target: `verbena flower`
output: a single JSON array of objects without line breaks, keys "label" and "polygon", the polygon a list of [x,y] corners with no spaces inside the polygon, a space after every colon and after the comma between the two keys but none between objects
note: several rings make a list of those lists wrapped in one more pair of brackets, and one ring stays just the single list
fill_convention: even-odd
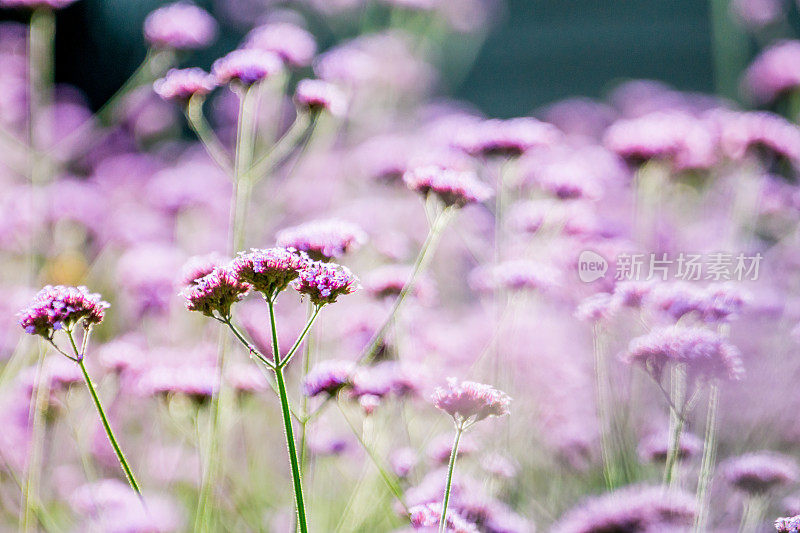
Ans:
[{"label": "verbena flower", "polygon": [[211,44],[217,35],[217,23],[209,13],[193,4],[186,2],[178,2],[157,9],[148,15],[144,23],[144,31],[145,39],[153,46],[178,49],[196,49],[203,48]]},{"label": "verbena flower", "polygon": [[575,316],[580,320],[595,322],[608,319],[613,316],[617,308],[615,300],[610,293],[600,292],[589,296],[580,302],[575,312]]},{"label": "verbena flower", "polygon": [[523,260],[509,260],[493,266],[477,267],[470,275],[470,284],[475,290],[487,292],[497,289],[516,290],[546,290],[558,285],[556,272],[547,266],[533,261]]},{"label": "verbena flower", "polygon": [[692,315],[707,323],[718,323],[727,322],[737,317],[745,305],[747,297],[744,291],[734,285],[720,284],[714,284],[704,287],[682,282],[660,283],[651,286],[643,300],[645,307],[676,321],[686,316]]},{"label": "verbena flower", "polygon": [[249,86],[275,76],[283,70],[283,65],[279,57],[274,53],[256,49],[238,49],[215,61],[212,67],[212,74],[220,85],[234,82]]},{"label": "verbena flower", "polygon": [[253,249],[249,252],[242,252],[232,262],[231,267],[238,279],[251,285],[256,291],[261,292],[267,299],[272,299],[280,292],[287,288],[290,282],[298,277],[299,273],[309,265],[309,259],[305,254],[292,248],[277,247],[266,249]]},{"label": "verbena flower", "polygon": [[214,269],[225,264],[226,260],[220,255],[215,253],[205,255],[190,257],[183,267],[179,282],[183,286],[189,286],[194,284],[200,279],[213,272]]},{"label": "verbena flower", "polygon": [[[651,435],[641,441],[638,448],[638,452],[640,457],[643,461],[664,463],[667,459],[670,448],[670,444],[671,436],[668,431],[662,431]],[[679,459],[684,460],[697,456],[703,450],[703,440],[692,434],[685,431],[680,434],[680,441],[678,445],[677,455]]]},{"label": "verbena flower", "polygon": [[648,334],[636,338],[631,341],[627,353],[622,357],[627,363],[642,365],[655,379],[660,380],[666,367],[673,365],[685,365],[688,373],[694,378],[736,380],[743,374],[742,360],[739,350],[728,342],[718,334],[707,329],[670,326],[670,327],[655,329]]},{"label": "verbena flower", "polygon": [[604,533],[608,532],[645,533],[659,531],[682,530],[691,526],[696,512],[696,504],[693,496],[681,491],[671,491],[658,487],[631,486],[616,490],[612,493],[588,499],[577,507],[567,512],[551,530],[561,533]]},{"label": "verbena flower", "polygon": [[472,155],[479,156],[500,156],[513,157],[521,155],[533,147],[550,145],[560,138],[560,133],[555,127],[532,118],[525,117],[506,120],[486,120],[467,128],[461,135],[456,138],[455,145]]},{"label": "verbena flower", "polygon": [[[417,530],[432,531],[436,531],[440,524],[442,505],[439,503],[428,503],[415,506],[409,509],[409,518],[412,526]],[[445,530],[448,533],[478,533],[478,529],[475,525],[468,522],[454,511],[448,509],[446,518],[447,522]]]},{"label": "verbena flower", "polygon": [[159,396],[173,394],[181,394],[200,404],[207,402],[218,391],[218,382],[216,369],[212,366],[207,364],[195,365],[185,364],[176,367],[162,366],[152,367],[141,376],[138,383],[138,389],[140,393],[146,395]]},{"label": "verbena flower", "polygon": [[327,111],[336,116],[340,116],[344,115],[347,107],[345,94],[334,85],[324,80],[310,79],[304,79],[298,82],[295,94],[295,101],[300,108],[314,112]]},{"label": "verbena flower", "polygon": [[789,40],[776,43],[760,53],[748,68],[744,77],[744,85],[754,99],[761,103],[768,103],[783,95],[800,87],[800,41],[794,40]]},{"label": "verbena flower", "polygon": [[295,289],[302,294],[307,295],[314,305],[323,305],[335,302],[339,296],[353,293],[360,288],[359,280],[350,270],[343,266],[332,263],[311,262],[300,272],[298,278],[292,282]]},{"label": "verbena flower", "polygon": [[416,451],[408,447],[405,447],[394,450],[389,457],[389,464],[393,472],[401,479],[406,478],[417,465],[419,461]]},{"label": "verbena flower", "polygon": [[[412,267],[405,265],[386,265],[377,268],[370,272],[364,279],[364,285],[366,289],[373,297],[381,299],[398,296],[410,278],[412,271]],[[418,298],[425,300],[433,296],[435,289],[430,278],[422,274],[415,282],[410,294]]]},{"label": "verbena flower", "polygon": [[738,112],[720,111],[711,116],[718,130],[720,148],[725,155],[735,160],[740,160],[750,155],[766,156],[773,159],[786,160],[796,165],[800,160],[800,128],[779,115],[767,112]]},{"label": "verbena flower", "polygon": [[296,249],[306,253],[313,259],[319,261],[328,261],[342,256],[349,252],[356,250],[367,241],[367,234],[356,224],[336,219],[327,219],[308,222],[300,225],[282,230],[277,234],[276,239],[278,246]]},{"label": "verbena flower", "polygon": [[340,360],[329,360],[321,362],[309,371],[303,381],[303,390],[305,395],[309,397],[314,397],[324,393],[334,396],[340,390],[350,383],[355,366],[353,362]]},{"label": "verbena flower", "polygon": [[171,100],[185,102],[195,95],[205,95],[211,92],[217,85],[214,77],[203,70],[199,68],[188,68],[184,69],[172,69],[162,78],[153,83],[153,88],[155,93],[165,100]]},{"label": "verbena flower", "polygon": [[732,12],[740,23],[747,28],[753,30],[757,30],[775,22],[784,14],[784,3],[780,0],[733,0],[730,7]]},{"label": "verbena flower", "polygon": [[483,202],[493,195],[492,189],[480,181],[474,172],[453,170],[435,166],[426,166],[407,171],[403,178],[409,188],[426,196],[434,194],[447,206],[453,206],[462,207],[471,203]]},{"label": "verbena flower", "polygon": [[394,361],[385,361],[373,366],[360,366],[353,372],[352,379],[353,394],[358,397],[365,396],[371,396],[381,399],[389,395],[401,397],[415,393],[418,389],[422,376],[413,374],[405,367]]},{"label": "verbena flower", "polygon": [[509,412],[510,397],[504,393],[488,385],[469,381],[460,382],[455,378],[449,378],[447,388],[437,388],[433,395],[433,401],[435,406],[449,414],[457,424],[471,423],[479,421],[491,416],[506,416]]},{"label": "verbena flower", "polygon": [[772,452],[760,452],[747,454],[726,460],[719,466],[726,481],[734,487],[746,493],[755,495],[764,493],[791,485],[798,480],[798,466],[795,460],[790,457]]},{"label": "verbena flower", "polygon": [[310,65],[317,49],[316,40],[308,31],[297,25],[285,22],[275,22],[256,27],[247,35],[244,46],[246,48],[253,48],[275,53],[286,63],[294,67],[304,67]]},{"label": "verbena flower", "polygon": [[252,286],[239,279],[235,271],[226,266],[216,268],[209,274],[195,281],[193,285],[186,287],[182,292],[188,310],[200,312],[206,316],[215,317],[215,312],[224,318],[230,316],[231,306],[242,299]]},{"label": "verbena flower", "polygon": [[65,8],[77,0],[0,0],[0,7],[17,8],[34,8],[32,9],[43,7],[55,9]]},{"label": "verbena flower", "polygon": [[101,299],[100,294],[90,293],[86,287],[56,286],[48,285],[39,291],[27,308],[23,309],[19,314],[19,325],[29,334],[40,335],[46,338],[51,338],[56,330],[65,330],[69,331],[80,322],[85,327],[99,323],[103,320],[105,311],[110,305]]},{"label": "verbena flower", "polygon": [[800,532],[800,515],[792,517],[784,517],[776,519],[774,524],[775,528],[778,533],[796,533]]}]

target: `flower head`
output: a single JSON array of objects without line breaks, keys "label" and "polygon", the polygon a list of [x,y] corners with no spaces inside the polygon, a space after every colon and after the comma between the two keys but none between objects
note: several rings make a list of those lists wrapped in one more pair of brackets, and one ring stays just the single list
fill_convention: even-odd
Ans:
[{"label": "flower head", "polygon": [[313,221],[280,231],[276,238],[278,246],[296,249],[306,253],[314,260],[327,261],[340,257],[351,251],[358,249],[368,239],[365,233],[358,225],[335,219]]},{"label": "flower head", "polygon": [[145,39],[153,46],[178,49],[195,49],[207,47],[215,39],[217,32],[217,24],[213,17],[206,11],[188,2],[178,2],[157,9],[148,15],[144,23],[144,31]]},{"label": "flower head", "polygon": [[75,2],[77,0],[0,0],[0,7],[17,8],[31,8],[33,9],[42,7],[54,9],[58,9],[66,7]]},{"label": "flower head", "polygon": [[[658,462],[662,463],[666,461],[668,456],[671,437],[668,432],[664,431],[653,434],[642,440],[638,448],[639,456],[644,460],[650,462]],[[703,440],[688,432],[682,432],[680,438],[677,452],[680,459],[688,459],[695,456],[703,450]]]},{"label": "flower head", "polygon": [[779,42],[766,49],[754,60],[745,73],[744,84],[754,99],[761,103],[768,103],[788,92],[800,87],[800,41],[793,40]]},{"label": "flower head", "polygon": [[408,187],[424,195],[434,194],[447,206],[455,206],[462,207],[470,203],[483,202],[493,195],[492,189],[480,181],[474,172],[448,169],[437,166],[426,166],[407,171],[403,178]]},{"label": "flower head", "polygon": [[[428,503],[417,505],[409,509],[409,516],[412,527],[417,530],[435,531],[440,524],[442,509],[441,503]],[[478,529],[475,525],[468,522],[453,510],[448,509],[446,519],[447,522],[445,531],[448,533],[478,533]]]},{"label": "flower head", "polygon": [[546,290],[556,285],[556,275],[554,271],[543,264],[526,260],[511,260],[492,266],[477,267],[470,275],[470,283],[476,290],[488,292],[500,288],[508,290]]},{"label": "flower head", "polygon": [[313,79],[303,79],[298,83],[295,94],[295,101],[299,107],[313,112],[317,112],[325,110],[336,116],[343,116],[346,110],[346,102],[344,93],[331,83],[323,80]]},{"label": "flower head", "polygon": [[800,515],[792,517],[784,517],[776,519],[774,525],[778,533],[796,533],[800,532]]},{"label": "flower head", "polygon": [[255,28],[247,36],[244,47],[257,49],[275,53],[286,63],[295,67],[304,67],[310,65],[316,52],[317,46],[314,37],[306,30],[294,24],[283,22],[264,24]]},{"label": "flower head", "polygon": [[228,317],[232,305],[243,298],[250,289],[250,285],[239,279],[236,273],[228,267],[216,267],[211,273],[195,281],[193,285],[187,287],[181,292],[186,301],[186,308],[191,311],[198,311],[207,316],[213,317],[215,312],[224,317]]},{"label": "flower head", "polygon": [[332,263],[312,262],[299,272],[298,278],[293,283],[296,290],[302,294],[308,295],[313,304],[320,305],[334,303],[339,296],[353,293],[360,288],[359,280],[350,270],[343,266]]},{"label": "flower head", "polygon": [[490,156],[494,155],[512,157],[519,156],[535,146],[546,146],[555,142],[560,136],[558,130],[552,125],[530,118],[518,118],[507,120],[488,120],[477,123],[465,130],[464,134],[457,138],[455,144],[469,154],[476,156]]},{"label": "flower head", "polygon": [[266,249],[253,249],[249,252],[239,254],[231,266],[238,279],[249,284],[256,290],[260,292],[270,299],[285,289],[291,281],[297,278],[299,274],[309,263],[308,257],[303,253],[291,248],[278,247]]},{"label": "flower head", "polygon": [[280,57],[273,53],[257,49],[238,49],[215,61],[212,67],[212,73],[220,85],[236,82],[245,86],[249,86],[272,77],[282,71],[283,67]]},{"label": "flower head", "polygon": [[655,379],[660,380],[666,367],[672,365],[685,365],[690,375],[707,379],[715,378],[737,380],[743,372],[740,351],[716,333],[707,329],[672,326],[653,330],[648,334],[636,338],[631,341],[627,352],[623,357],[626,362],[641,365],[651,373]]},{"label": "flower head", "polygon": [[27,333],[51,338],[54,331],[63,329],[69,331],[80,321],[84,327],[99,323],[103,320],[105,309],[110,305],[101,299],[100,294],[90,293],[86,287],[56,286],[48,285],[39,291],[29,306],[20,312],[19,324]]},{"label": "flower head", "polygon": [[189,286],[193,285],[200,279],[213,272],[214,269],[221,266],[226,263],[225,259],[220,255],[215,253],[205,255],[190,257],[183,267],[180,279],[181,286]]},{"label": "flower head", "polygon": [[333,396],[350,382],[355,366],[351,361],[335,360],[326,360],[316,365],[306,376],[303,382],[303,390],[305,395],[309,397],[314,397],[320,394],[325,393]]},{"label": "flower head", "polygon": [[508,395],[488,385],[467,381],[459,382],[454,378],[449,378],[447,388],[437,388],[433,395],[433,401],[435,406],[449,414],[459,424],[476,422],[491,416],[501,417],[508,414],[511,399]]},{"label": "flower head", "polygon": [[184,69],[172,69],[162,78],[153,83],[153,88],[155,93],[165,100],[186,101],[195,95],[205,95],[211,92],[217,85],[214,77],[199,68],[188,68]]},{"label": "flower head", "polygon": [[726,481],[736,488],[746,493],[753,494],[762,494],[778,488],[787,486],[798,481],[798,465],[791,457],[769,452],[758,452],[744,455],[727,460],[721,466],[721,470]]}]

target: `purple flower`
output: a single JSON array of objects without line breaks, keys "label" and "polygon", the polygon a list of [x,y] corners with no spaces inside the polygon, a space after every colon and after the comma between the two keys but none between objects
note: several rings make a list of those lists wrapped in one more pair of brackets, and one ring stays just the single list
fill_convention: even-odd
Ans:
[{"label": "purple flower", "polygon": [[193,285],[186,287],[182,292],[188,310],[200,312],[207,316],[214,317],[215,311],[223,318],[229,317],[231,306],[236,302],[240,301],[251,288],[248,284],[239,279],[236,273],[228,267],[217,267],[209,274],[195,281]]},{"label": "purple flower", "polygon": [[254,289],[262,293],[266,298],[271,299],[286,288],[291,281],[297,278],[301,271],[306,268],[309,263],[308,257],[303,253],[291,248],[278,247],[266,249],[253,249],[249,252],[239,254],[233,262],[231,266],[238,279],[250,284]]},{"label": "purple flower", "polygon": [[217,31],[217,23],[208,12],[188,2],[178,2],[157,9],[148,15],[144,23],[144,31],[145,39],[153,46],[178,49],[194,49],[203,48],[211,44],[216,37]]},{"label": "purple flower", "polygon": [[313,79],[304,79],[298,82],[295,94],[295,101],[300,108],[308,110],[312,112],[328,111],[335,116],[344,116],[347,106],[344,93],[338,89],[335,85],[323,80]]},{"label": "purple flower", "polygon": [[311,370],[307,374],[303,382],[303,390],[305,395],[309,397],[314,397],[320,394],[325,393],[333,396],[341,389],[349,384],[356,365],[350,361],[336,360],[327,360],[318,364]]},{"label": "purple flower", "polygon": [[402,479],[407,477],[416,466],[419,461],[417,454],[412,448],[404,447],[393,451],[389,458],[389,463],[392,470],[398,477]]},{"label": "purple flower", "polygon": [[746,299],[745,293],[733,285],[712,284],[705,288],[682,282],[660,283],[651,286],[644,299],[645,307],[652,309],[676,321],[688,315],[695,315],[705,323],[723,323],[737,317],[744,306]]},{"label": "purple flower", "polygon": [[772,452],[752,453],[729,459],[719,466],[726,481],[736,488],[748,494],[761,494],[793,484],[798,480],[798,467],[796,461],[790,457]]},{"label": "purple flower", "polygon": [[775,22],[784,14],[784,3],[780,0],[733,0],[731,4],[731,10],[741,24],[750,29],[757,30]]},{"label": "purple flower", "polygon": [[244,44],[244,48],[253,48],[277,54],[284,62],[294,67],[304,67],[309,66],[316,52],[317,47],[314,37],[306,30],[294,24],[283,22],[265,24],[255,28],[248,35]]},{"label": "purple flower", "polygon": [[359,397],[364,396],[370,396],[381,398],[393,394],[401,397],[417,392],[421,376],[409,373],[400,363],[393,361],[386,361],[373,366],[361,366],[352,375],[353,394]]},{"label": "purple flower", "polygon": [[335,302],[339,296],[353,293],[360,288],[359,281],[346,267],[332,263],[312,262],[299,272],[299,276],[293,283],[294,288],[302,294],[308,295],[312,303],[316,305],[323,305]]},{"label": "purple flower", "polygon": [[796,533],[800,532],[800,516],[793,517],[785,517],[776,519],[774,525],[778,533]]},{"label": "purple flower", "polygon": [[794,90],[800,86],[800,41],[794,40],[788,40],[779,42],[764,50],[753,62],[746,71],[743,83],[754,99],[761,103],[769,103],[784,94]]},{"label": "purple flower", "polygon": [[580,320],[591,322],[595,322],[608,319],[613,315],[617,308],[615,300],[610,293],[600,292],[589,296],[579,303],[574,315]]},{"label": "purple flower", "polygon": [[[369,273],[364,280],[364,286],[371,296],[381,299],[398,296],[410,278],[412,271],[411,266],[401,265],[386,265],[377,268]],[[429,277],[422,275],[416,281],[410,295],[423,299],[429,298],[433,294],[435,290]]]},{"label": "purple flower", "polygon": [[707,379],[715,378],[733,380],[739,379],[743,372],[741,357],[739,350],[728,342],[718,334],[707,329],[670,326],[670,327],[655,329],[648,334],[633,339],[623,359],[630,364],[638,364],[647,370],[656,380],[660,380],[666,367],[672,365],[685,365],[689,374],[694,378],[701,377]]},{"label": "purple flower", "polygon": [[193,364],[189,363],[178,366],[156,366],[149,369],[139,378],[138,389],[141,394],[152,396],[160,396],[172,394],[179,394],[187,396],[197,403],[202,404],[209,400],[218,389],[217,371],[213,366],[206,364]]},{"label": "purple flower", "polygon": [[306,253],[313,259],[319,261],[328,261],[342,256],[351,251],[357,250],[368,239],[365,233],[358,225],[335,219],[316,220],[280,231],[276,237],[278,246],[296,249]]},{"label": "purple flower", "polygon": [[267,390],[268,386],[265,382],[263,375],[259,372],[255,371],[251,364],[239,364],[228,367],[225,376],[228,383],[238,392],[242,394],[252,394],[261,392]]},{"label": "purple flower", "polygon": [[486,120],[467,128],[463,134],[456,139],[455,145],[471,155],[484,157],[493,156],[516,157],[537,146],[546,146],[552,144],[560,138],[560,132],[553,126],[528,117],[505,120]]},{"label": "purple flower", "polygon": [[183,267],[180,282],[181,286],[189,286],[193,285],[200,279],[212,273],[214,269],[225,264],[226,260],[220,255],[215,253],[205,255],[190,257]]},{"label": "purple flower", "polygon": [[199,68],[188,68],[184,69],[172,69],[162,78],[153,83],[153,88],[155,93],[165,100],[186,101],[195,95],[205,95],[211,92],[217,85],[214,77]]},{"label": "purple flower", "polygon": [[0,7],[15,8],[29,8],[34,9],[43,7],[46,8],[58,9],[66,7],[75,2],[77,0],[0,0]]},{"label": "purple flower", "polygon": [[477,267],[470,275],[470,284],[477,290],[487,292],[500,288],[508,290],[547,290],[557,285],[556,272],[545,265],[526,260],[512,260],[488,267]]},{"label": "purple flower", "polygon": [[19,325],[29,334],[40,335],[46,338],[52,338],[54,331],[63,329],[69,331],[80,321],[84,327],[99,323],[103,320],[105,309],[109,307],[108,303],[102,300],[100,294],[90,293],[86,287],[54,286],[48,285],[39,291],[27,308],[23,309],[19,314]]},{"label": "purple flower", "polygon": [[218,84],[222,85],[234,82],[240,83],[245,86],[249,86],[275,76],[283,70],[283,65],[278,55],[258,49],[238,49],[215,61],[212,67],[212,74],[216,79]]},{"label": "purple flower", "polygon": [[659,531],[682,530],[691,526],[696,512],[696,506],[693,496],[681,491],[671,491],[658,487],[631,486],[616,490],[612,493],[588,499],[579,506],[567,512],[551,530],[560,533],[601,533],[612,532],[643,533]]},{"label": "purple flower", "polygon": [[447,388],[437,388],[433,395],[433,401],[435,406],[449,414],[459,424],[470,424],[492,416],[498,417],[507,415],[509,411],[510,397],[504,393],[488,385],[467,381],[460,382],[455,378],[449,378]]},{"label": "purple flower", "polygon": [[[412,507],[409,511],[409,516],[411,524],[416,530],[432,531],[436,531],[440,524],[442,509],[441,503],[427,503]],[[479,531],[475,525],[468,522],[454,511],[448,508],[446,520],[447,522],[445,531],[448,533],[477,533]]]},{"label": "purple flower", "polygon": [[[645,461],[664,463],[668,456],[671,437],[668,431],[663,431],[651,435],[640,442],[638,449],[639,456]],[[688,459],[699,454],[703,447],[703,440],[694,435],[685,431],[681,433],[678,449],[678,457],[682,460]]]},{"label": "purple flower", "polygon": [[754,153],[761,155],[765,154],[774,158],[785,159],[795,164],[800,163],[800,130],[797,126],[780,116],[769,112],[730,112],[722,111],[712,115],[719,131],[720,146],[725,155],[735,160],[740,160]]},{"label": "purple flower", "polygon": [[447,206],[453,206],[462,207],[470,203],[482,202],[490,198],[493,194],[492,189],[480,181],[474,172],[448,169],[437,166],[426,166],[407,171],[402,177],[409,188],[426,196],[433,193]]}]

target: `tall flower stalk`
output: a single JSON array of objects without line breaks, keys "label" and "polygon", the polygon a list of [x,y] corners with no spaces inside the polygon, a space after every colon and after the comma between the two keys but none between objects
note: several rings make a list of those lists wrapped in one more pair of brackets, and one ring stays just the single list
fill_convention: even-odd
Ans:
[{"label": "tall flower stalk", "polygon": [[696,496],[698,512],[694,523],[693,532],[698,533],[705,531],[708,518],[709,495],[716,457],[717,412],[719,403],[719,386],[715,383],[710,385],[704,440],[704,444]]}]

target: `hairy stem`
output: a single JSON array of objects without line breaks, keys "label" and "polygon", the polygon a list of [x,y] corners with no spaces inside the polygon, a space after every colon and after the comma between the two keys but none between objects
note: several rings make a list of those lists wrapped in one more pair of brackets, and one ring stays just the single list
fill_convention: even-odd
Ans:
[{"label": "hairy stem", "polygon": [[703,452],[696,497],[698,512],[695,521],[693,531],[699,533],[706,531],[706,524],[708,517],[708,499],[716,455],[716,419],[719,400],[719,389],[717,384],[713,383],[710,386]]},{"label": "hairy stem", "polygon": [[449,460],[447,479],[442,504],[442,508],[439,527],[439,533],[443,533],[446,531],[447,517],[447,513],[452,483],[452,479],[456,461],[460,439],[464,429],[463,423],[459,423],[456,428],[456,432]]}]

